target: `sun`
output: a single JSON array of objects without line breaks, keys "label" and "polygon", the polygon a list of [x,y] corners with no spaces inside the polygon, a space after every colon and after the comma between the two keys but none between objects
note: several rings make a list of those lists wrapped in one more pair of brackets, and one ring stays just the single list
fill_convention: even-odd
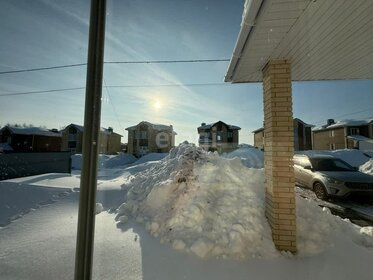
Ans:
[{"label": "sun", "polygon": [[159,100],[155,100],[155,101],[153,105],[154,108],[156,109],[160,109],[162,106],[161,102]]}]

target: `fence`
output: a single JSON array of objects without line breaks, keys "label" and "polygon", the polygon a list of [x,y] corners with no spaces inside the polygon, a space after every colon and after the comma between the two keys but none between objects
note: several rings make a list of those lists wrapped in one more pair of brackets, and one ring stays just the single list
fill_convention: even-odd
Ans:
[{"label": "fence", "polygon": [[0,154],[0,180],[22,177],[41,174],[50,173],[71,173],[71,152],[46,152],[44,153],[18,153]]}]

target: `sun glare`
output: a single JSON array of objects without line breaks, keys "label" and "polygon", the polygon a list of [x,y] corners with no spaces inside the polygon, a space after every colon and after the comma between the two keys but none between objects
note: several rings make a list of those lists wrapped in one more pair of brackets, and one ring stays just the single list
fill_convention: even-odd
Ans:
[{"label": "sun glare", "polygon": [[156,100],[153,105],[155,109],[160,109],[162,106],[161,102],[158,100]]}]

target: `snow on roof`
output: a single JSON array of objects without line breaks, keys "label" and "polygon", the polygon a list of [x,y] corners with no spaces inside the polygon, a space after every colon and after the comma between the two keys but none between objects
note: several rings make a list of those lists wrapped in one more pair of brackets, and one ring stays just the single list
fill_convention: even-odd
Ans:
[{"label": "snow on roof", "polygon": [[367,125],[373,122],[373,119],[358,120],[354,119],[345,119],[347,120],[343,120],[337,121],[337,122],[330,125],[325,125],[317,127],[315,127],[311,130],[315,131],[318,131],[330,129],[343,127],[350,126],[360,126]]},{"label": "snow on roof", "polygon": [[351,135],[346,137],[349,139],[359,141],[372,142],[373,144],[373,139],[360,135]]},{"label": "snow on roof", "polygon": [[[303,121],[302,120],[298,118],[294,118],[294,121],[296,121],[300,123],[304,126],[307,127],[312,127],[310,128],[314,127],[314,125],[308,124]],[[253,131],[251,132],[253,133],[257,133],[264,130],[264,127],[262,127],[257,129]]]},{"label": "snow on roof", "polygon": [[[78,130],[82,132],[84,131],[84,126],[71,123],[71,124],[67,126],[62,130],[66,130],[66,128],[69,128],[67,127],[73,126]],[[121,134],[116,133],[111,130],[110,129],[101,127],[100,130],[102,132],[103,132],[107,134],[116,134],[122,136]]]},{"label": "snow on roof", "polygon": [[237,126],[224,123],[225,122],[218,120],[220,121],[218,121],[214,123],[207,124],[201,125],[202,126],[198,127],[198,131],[200,129],[209,129],[215,125],[216,124],[220,122],[228,126],[229,129],[236,130],[241,130],[241,128]]},{"label": "snow on roof", "polygon": [[5,130],[5,129],[9,129],[10,130],[12,134],[29,135],[37,135],[53,137],[61,137],[61,134],[57,132],[53,132],[45,128],[37,127],[22,127],[4,126],[0,131],[1,132]]},{"label": "snow on roof", "polygon": [[134,126],[128,127],[127,126],[126,130],[134,130],[140,125],[144,124],[150,126],[155,130],[162,131],[162,130],[166,130],[173,131],[173,129],[172,125],[155,124],[145,121],[143,121],[138,124]]}]

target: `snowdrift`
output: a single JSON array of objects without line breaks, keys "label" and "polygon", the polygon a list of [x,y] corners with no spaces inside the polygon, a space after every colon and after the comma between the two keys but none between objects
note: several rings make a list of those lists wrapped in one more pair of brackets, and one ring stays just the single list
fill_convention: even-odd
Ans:
[{"label": "snowdrift", "polygon": [[253,146],[245,144],[241,144],[239,149],[237,149],[227,154],[224,154],[223,157],[231,159],[235,158],[239,158],[244,166],[251,168],[263,168],[264,166],[264,153],[260,150],[254,148]]},{"label": "snowdrift", "polygon": [[[116,210],[116,220],[121,223],[125,223],[130,219],[135,219],[144,225],[149,232],[163,243],[167,243],[175,249],[192,253],[202,258],[226,258],[241,259],[255,257],[273,258],[281,254],[275,250],[271,236],[271,232],[264,213],[264,169],[250,168],[243,165],[240,157],[225,158],[213,153],[208,153],[190,144],[181,144],[162,160],[134,176],[129,183],[122,185],[123,189],[127,191],[126,201]],[[354,226],[330,214],[328,210],[322,209],[313,201],[297,198],[298,236],[299,256],[307,256],[317,254],[333,245],[333,238],[343,232],[348,232],[352,237],[353,242],[373,246],[371,232],[368,228],[361,232],[359,227]],[[246,147],[252,151],[255,158],[255,149]],[[245,157],[250,158],[248,151]]]},{"label": "snowdrift", "polygon": [[[121,153],[117,155],[110,155],[100,154],[98,160],[99,164],[99,168],[116,168],[129,164],[134,163],[138,159],[132,155],[123,153]],[[80,170],[81,169],[82,159],[82,155],[80,154],[76,154],[71,156],[72,162],[72,169],[76,170]]]}]

